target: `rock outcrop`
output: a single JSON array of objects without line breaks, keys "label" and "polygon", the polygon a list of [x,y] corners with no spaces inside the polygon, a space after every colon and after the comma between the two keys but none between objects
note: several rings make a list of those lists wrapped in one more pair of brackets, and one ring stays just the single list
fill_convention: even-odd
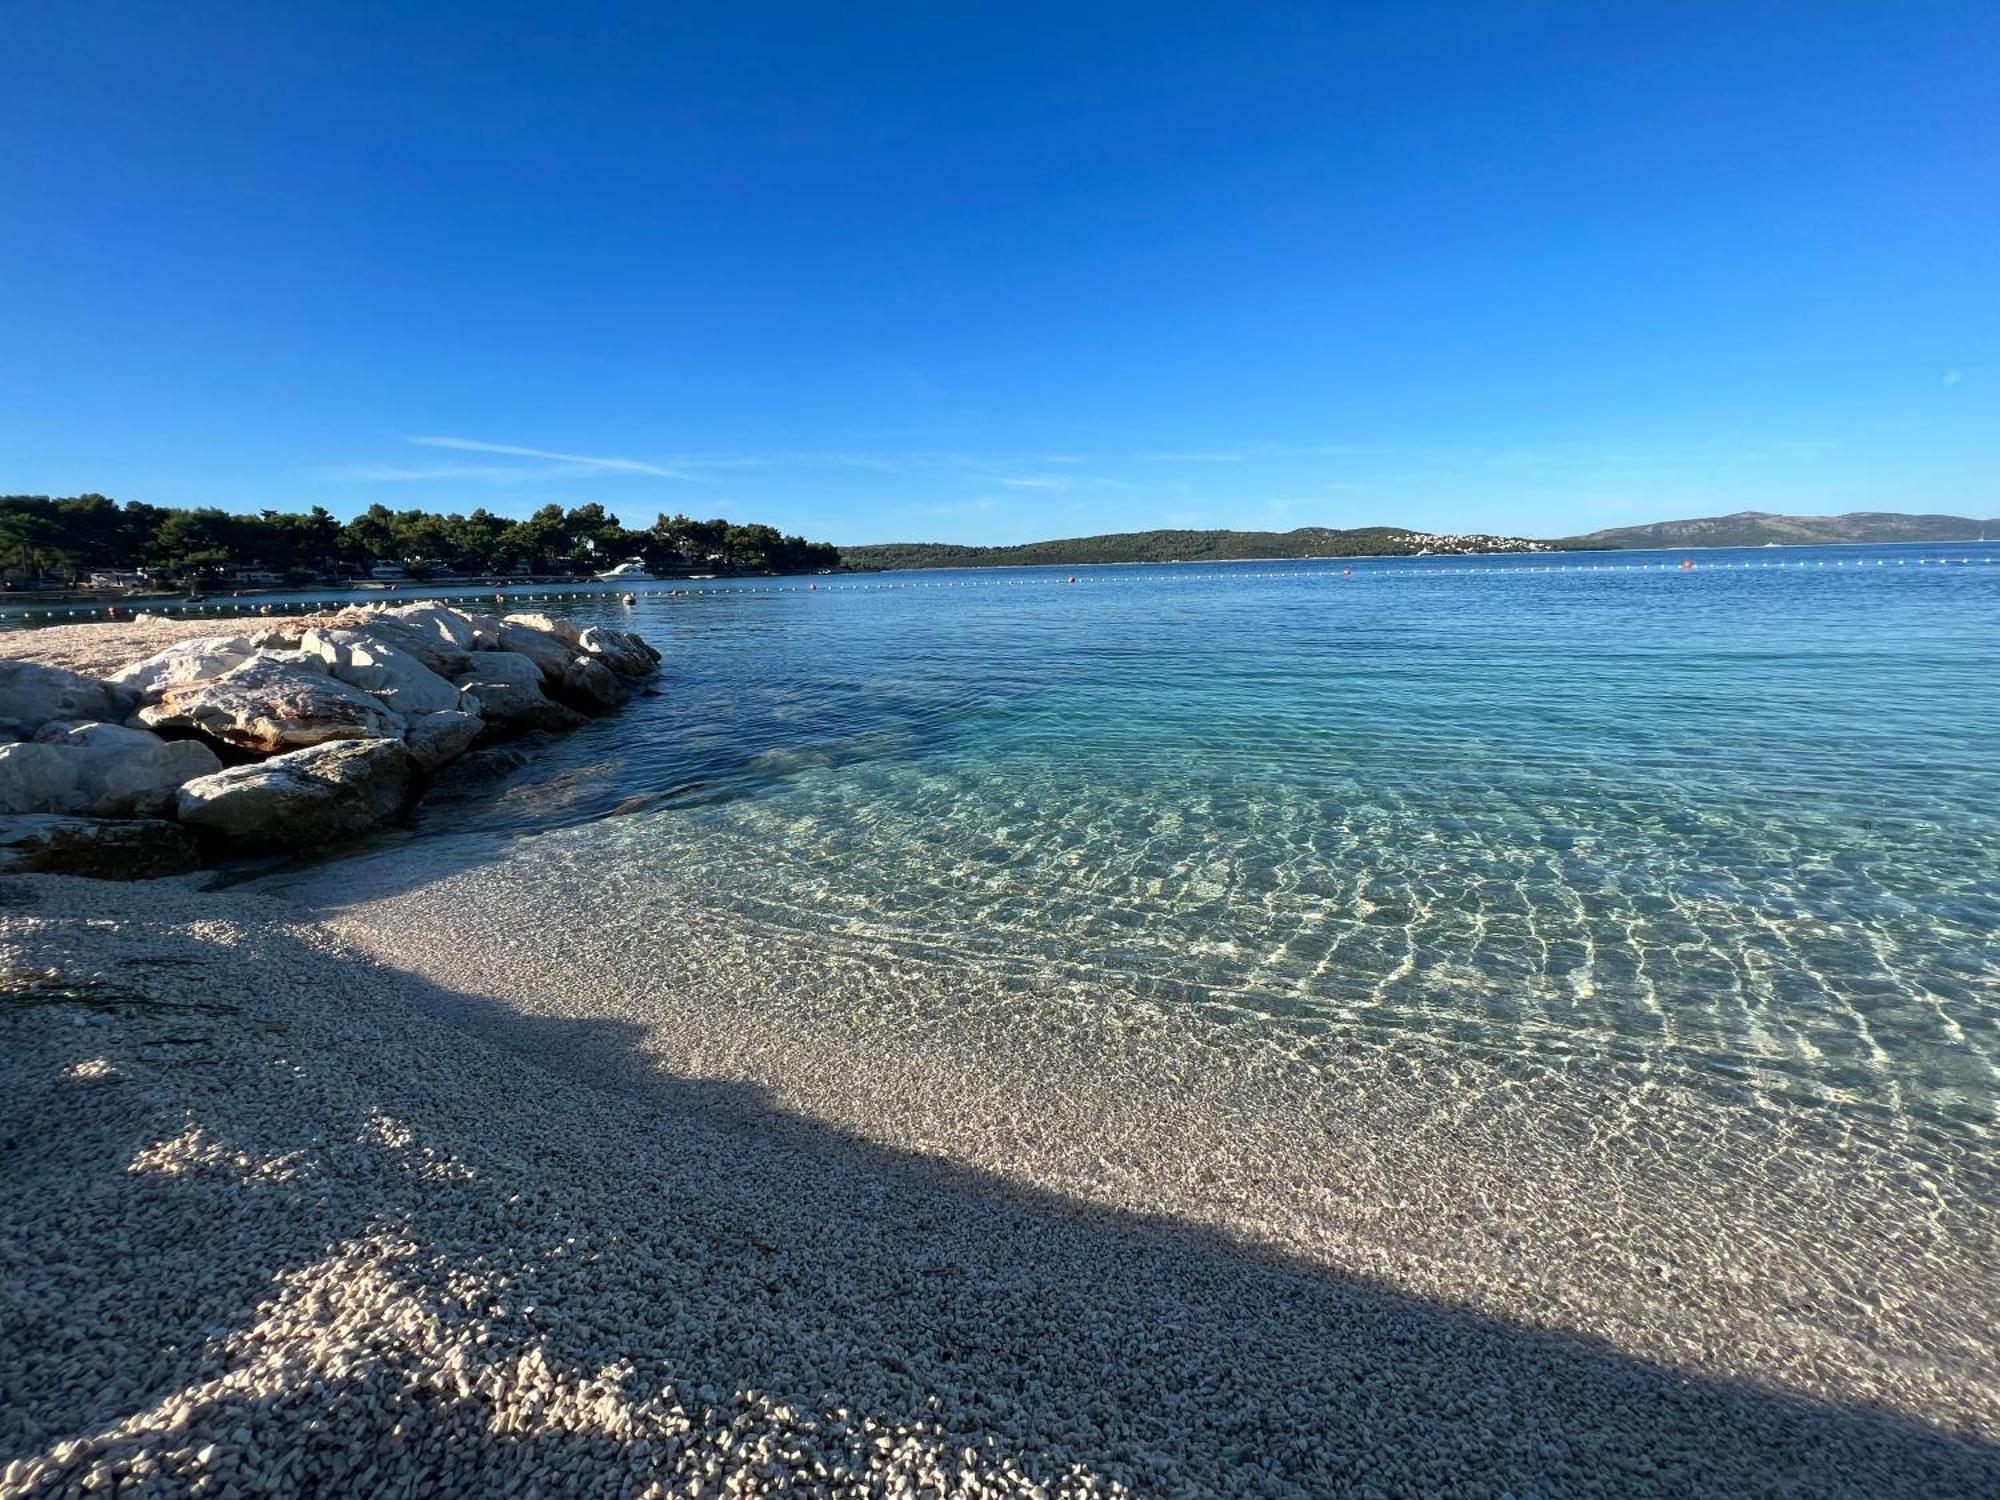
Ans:
[{"label": "rock outcrop", "polygon": [[627,678],[639,678],[651,673],[661,658],[658,652],[635,634],[611,627],[595,626],[583,630],[578,634],[577,645],[582,651],[601,660],[613,671]]},{"label": "rock outcrop", "polygon": [[592,708],[602,710],[617,707],[629,698],[630,691],[614,672],[601,661],[591,655],[578,655],[566,666],[560,686],[566,697],[582,702]]},{"label": "rock outcrop", "polygon": [[245,850],[303,849],[355,836],[375,828],[399,812],[409,788],[411,756],[401,739],[341,739],[282,754],[260,763],[235,767],[186,783],[178,794],[179,822]]},{"label": "rock outcrop", "polygon": [[405,742],[410,753],[413,769],[422,774],[432,773],[464,754],[477,739],[485,727],[482,719],[475,714],[456,710],[448,710],[425,715],[412,721],[406,731]]},{"label": "rock outcrop", "polygon": [[[427,602],[388,607],[362,606],[184,640],[120,668],[103,681],[56,667],[0,660],[0,820],[6,824],[0,867],[136,874],[189,868],[193,859],[189,828],[211,846],[244,851],[304,849],[365,832],[402,813],[414,781],[471,766],[468,750],[497,734],[515,738],[515,746],[481,753],[519,761],[537,733],[567,730],[625,702],[658,662],[658,653],[630,632],[538,614],[498,617]],[[224,768],[226,758],[269,757]]]},{"label": "rock outcrop", "polygon": [[57,720],[122,722],[135,699],[128,690],[64,669],[15,660],[0,660],[0,728],[31,736],[43,726]]},{"label": "rock outcrop", "polygon": [[375,697],[409,720],[424,715],[459,709],[460,691],[412,654],[387,641],[379,628],[368,631],[348,629],[309,630],[300,639],[300,650],[322,658],[330,675]]},{"label": "rock outcrop", "polygon": [[88,724],[46,727],[33,742],[0,746],[0,813],[78,814],[110,818],[153,817],[171,812],[181,784],[221,769],[221,762],[212,749],[196,741],[169,742],[154,734],[117,725]]},{"label": "rock outcrop", "polygon": [[140,709],[135,721],[146,728],[194,730],[226,744],[261,753],[279,753],[338,739],[400,737],[406,725],[403,717],[371,695],[297,662],[259,655],[215,678],[168,688],[155,703]]},{"label": "rock outcrop", "polygon": [[583,722],[583,716],[548,697],[544,690],[545,672],[535,660],[518,652],[503,650],[475,653],[469,670],[454,681],[478,706],[478,711],[485,720],[512,728],[553,730],[574,727]]},{"label": "rock outcrop", "polygon": [[169,687],[211,679],[256,656],[258,647],[246,635],[217,635],[181,641],[112,674],[106,681],[135,693],[142,703],[154,702]]},{"label": "rock outcrop", "polygon": [[501,651],[520,655],[534,662],[545,680],[558,683],[577,652],[575,643],[526,620],[545,621],[546,616],[508,616],[502,622],[499,640]]}]

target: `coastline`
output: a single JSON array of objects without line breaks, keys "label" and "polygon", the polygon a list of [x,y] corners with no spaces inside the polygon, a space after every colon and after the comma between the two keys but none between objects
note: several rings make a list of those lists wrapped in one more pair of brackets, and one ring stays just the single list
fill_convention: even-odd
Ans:
[{"label": "coastline", "polygon": [[[1331,1266],[1204,1227],[1040,1187],[984,1166],[938,1172],[937,1148],[883,1146],[712,1064],[673,1072],[669,1029],[644,1029],[614,1004],[533,1011],[354,947],[355,918],[327,927],[272,892],[15,877],[0,881],[6,968],[43,976],[4,1007],[7,1130],[20,1165],[4,1240],[11,1304],[3,1492],[49,1494],[91,1474],[282,1491],[332,1483],[385,1491],[624,1485],[635,1495],[805,1485],[848,1493],[1304,1493],[1413,1486],[1432,1493],[1971,1493],[2000,1479],[1991,1392],[1961,1368],[1957,1440],[1893,1412],[1939,1390],[1884,1351],[1876,1400],[1855,1387],[1820,1398],[1646,1358],[1589,1329],[1558,1330],[1399,1284],[1425,1252],[1374,1224]],[[905,1090],[904,1120],[950,1118],[979,1052],[933,1051],[928,1081],[898,1058],[853,1079],[858,1102],[888,1081]],[[1113,1088],[1077,1098],[1047,1078],[1034,1101],[1045,1126],[1135,1128],[1144,1096],[1118,1097],[1145,1048],[1128,1045]],[[520,936],[502,908],[460,918],[458,956],[504,969]],[[809,990],[817,975],[777,972],[690,1045],[697,1053],[777,994]],[[1422,1160],[1456,1139],[1472,1165],[1488,1127],[1467,1117],[1401,1139]],[[766,1052],[776,1026],[737,1040],[782,1075],[805,1054]],[[1774,1341],[1815,1365],[1838,1351],[1776,1326]],[[416,911],[377,910],[413,949],[427,948]],[[880,1036],[858,1029],[826,1039],[856,1062]],[[1534,1186],[1526,1161],[1486,1187],[1500,1196]],[[532,976],[546,985],[570,956],[552,943]],[[1369,1266],[1363,1238],[1392,1252]]]},{"label": "coastline", "polygon": [[[1254,1006],[1188,1005],[1115,978],[913,941],[833,908],[739,905],[668,810],[549,828],[534,784],[487,789],[400,834],[276,870],[125,885],[0,875],[0,1218],[0,1496],[57,1494],[152,1475],[161,1492],[612,1490],[656,1494],[795,1488],[838,1493],[1974,1493],[2000,1485],[2000,1174],[1969,1139],[1893,1112],[1819,1112],[1664,1049],[1534,1048],[1335,1019],[1312,1031],[1261,1026]],[[10,638],[86,673],[216,624],[175,619]]]}]

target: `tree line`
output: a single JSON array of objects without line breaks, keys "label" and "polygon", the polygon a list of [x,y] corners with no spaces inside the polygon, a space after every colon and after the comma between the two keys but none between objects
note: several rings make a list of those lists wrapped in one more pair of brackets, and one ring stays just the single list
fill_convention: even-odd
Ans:
[{"label": "tree line", "polygon": [[1526,539],[1489,536],[1456,537],[1445,542],[1432,535],[1394,526],[1341,529],[1306,527],[1287,532],[1177,529],[1110,534],[1001,546],[971,546],[931,543],[904,543],[851,546],[842,550],[848,565],[857,568],[922,568],[1071,565],[1413,555],[1432,547],[1459,552],[1515,550],[1532,545]]},{"label": "tree line", "polygon": [[0,568],[11,578],[41,583],[74,582],[94,571],[164,571],[185,579],[211,579],[244,568],[263,568],[297,581],[384,563],[402,564],[414,578],[443,570],[479,577],[600,570],[635,556],[657,571],[729,570],[776,573],[817,571],[842,565],[839,550],[762,524],[661,514],[649,528],[631,530],[599,504],[544,506],[523,520],[507,519],[479,507],[468,515],[392,509],[378,503],[344,523],[318,505],[303,513],[268,510],[246,515],[213,508],[170,508],[87,494],[73,497],[0,496]]}]

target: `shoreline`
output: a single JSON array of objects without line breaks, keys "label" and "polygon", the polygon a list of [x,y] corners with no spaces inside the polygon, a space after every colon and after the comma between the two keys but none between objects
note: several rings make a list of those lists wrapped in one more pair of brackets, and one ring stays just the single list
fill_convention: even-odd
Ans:
[{"label": "shoreline", "polygon": [[[876,1149],[918,1156],[948,1180],[968,1170],[1057,1195],[1077,1209],[1227,1235],[1241,1244],[1523,1325],[1600,1338],[1634,1356],[1719,1378],[1757,1380],[1813,1398],[1866,1402],[1990,1437],[2000,1434],[2000,1287],[2000,1176],[1947,1131],[1913,1135],[1848,1117],[1835,1132],[1807,1105],[1770,1110],[1711,1092],[1697,1070],[1603,1059],[1510,1056],[1408,1034],[1336,1033],[1310,1043],[1113,994],[878,949],[864,940],[770,928],[683,891],[626,893],[629,910],[549,925],[594,863],[589,825],[539,834],[532,869],[510,859],[453,869],[449,842],[403,849],[270,883],[379,961],[471,999],[450,1018],[586,1082],[645,1092],[698,1079],[720,1089],[747,1088]],[[481,942],[451,941],[470,910],[487,930]]]},{"label": "shoreline", "polygon": [[[886,1147],[721,1068],[659,1071],[668,1053],[617,1009],[535,1013],[364,950],[274,893],[169,882],[120,888],[40,876],[0,879],[6,967],[41,975],[39,1002],[4,1007],[7,1128],[22,1167],[5,1247],[14,1308],[0,1493],[56,1493],[69,1480],[152,1471],[171,1493],[199,1477],[280,1491],[331,1483],[400,1491],[632,1481],[631,1494],[687,1493],[696,1479],[886,1494],[927,1482],[940,1493],[1322,1493],[1351,1484],[1452,1493],[1963,1492],[2000,1480],[1990,1389],[1960,1414],[1958,1440],[1888,1414],[1856,1390],[1833,1403],[1638,1356],[1592,1330],[1548,1328],[1397,1283],[1396,1263],[1329,1265],[1154,1213],[1087,1201],[976,1164],[939,1174],[935,1149]],[[1045,1078],[1041,1100],[1052,1118],[1133,1123],[1117,1098],[1064,1096]],[[911,1106],[936,1118],[966,1074],[948,1046]],[[1462,1118],[1404,1143],[1421,1158],[1455,1135],[1473,1153],[1483,1126]],[[480,937],[504,963],[508,926],[482,916]],[[1924,1386],[1890,1360],[1879,1376],[1906,1397]],[[747,994],[715,1029],[738,1028],[760,1001]],[[620,1058],[653,1075],[646,1089],[614,1075]],[[396,930],[441,960],[405,911]],[[875,1037],[842,1037],[858,1059]]]}]

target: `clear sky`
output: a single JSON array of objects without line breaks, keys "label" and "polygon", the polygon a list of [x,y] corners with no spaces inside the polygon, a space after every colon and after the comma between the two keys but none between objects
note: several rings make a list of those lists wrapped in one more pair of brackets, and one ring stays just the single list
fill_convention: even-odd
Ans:
[{"label": "clear sky", "polygon": [[1547,534],[1742,509],[2000,511],[2000,4],[1983,3],[1241,3],[600,4],[0,1],[0,492],[106,494],[176,504],[526,510],[596,499],[636,526],[661,510],[769,521],[819,539],[1004,541],[1158,526],[1398,525]]}]

